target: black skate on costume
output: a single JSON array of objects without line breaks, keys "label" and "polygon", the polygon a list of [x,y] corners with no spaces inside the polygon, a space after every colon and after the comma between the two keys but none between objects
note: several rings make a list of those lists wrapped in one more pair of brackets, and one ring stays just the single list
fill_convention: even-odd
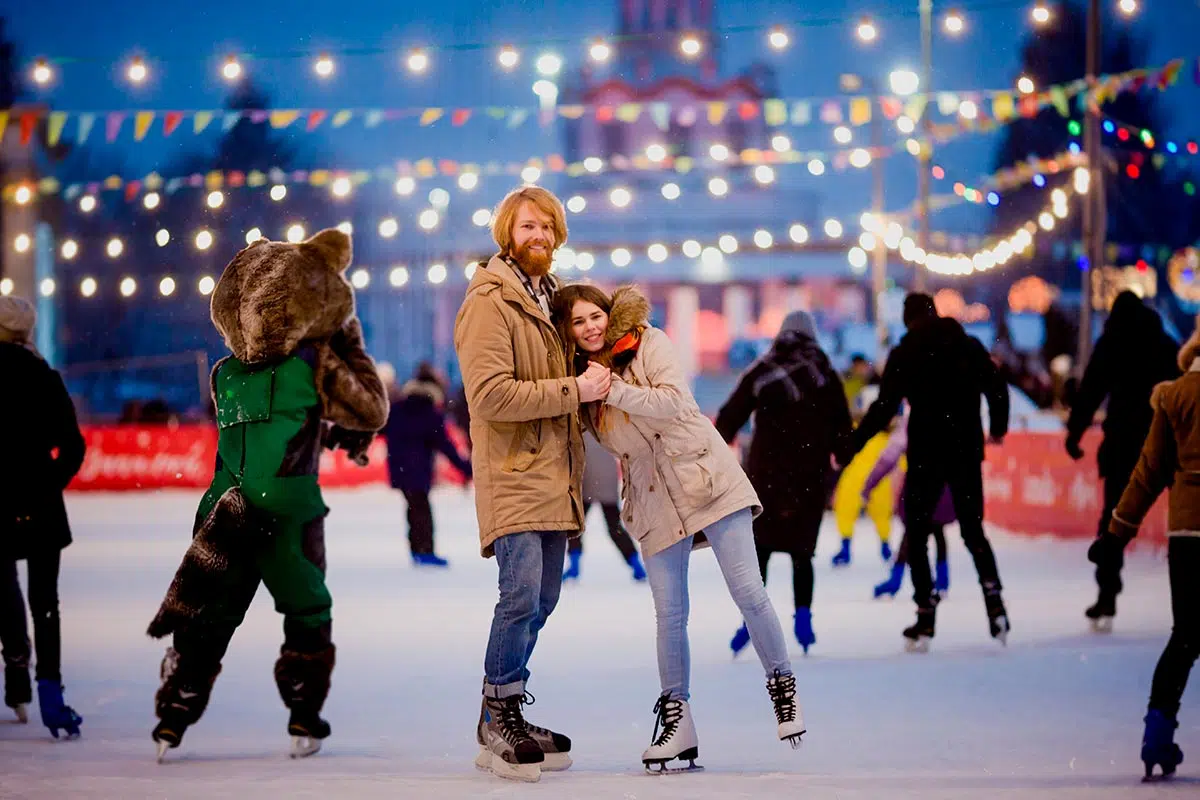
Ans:
[{"label": "black skate on costume", "polygon": [[330,644],[325,648],[312,652],[300,652],[283,648],[275,667],[275,678],[281,698],[291,712],[287,729],[292,738],[291,757],[296,758],[312,755],[320,750],[322,740],[330,736],[331,728],[319,715],[329,691],[331,674],[335,661],[336,646]]},{"label": "black skate on costume", "polygon": [[1006,610],[1001,597],[999,584],[989,583],[984,584],[984,598],[989,624],[989,631],[991,636],[1003,645],[1007,645],[1007,637],[1011,629]]},{"label": "black skate on costume", "polygon": [[180,669],[180,656],[173,647],[168,647],[161,664],[160,673],[162,683],[155,697],[155,711],[160,720],[152,732],[152,738],[157,744],[157,760],[161,763],[164,759],[166,751],[178,747],[187,728],[199,720],[209,701],[214,683],[222,668],[219,663],[202,670]]},{"label": "black skate on costume", "polygon": [[935,634],[936,602],[932,607],[924,609],[918,607],[916,623],[903,631],[906,651],[924,653],[928,652],[931,641]]},{"label": "black skate on costume", "polygon": [[1085,614],[1093,631],[1099,633],[1111,633],[1113,626],[1113,622],[1116,612],[1116,596],[1109,593],[1101,592],[1096,603],[1086,609]]}]

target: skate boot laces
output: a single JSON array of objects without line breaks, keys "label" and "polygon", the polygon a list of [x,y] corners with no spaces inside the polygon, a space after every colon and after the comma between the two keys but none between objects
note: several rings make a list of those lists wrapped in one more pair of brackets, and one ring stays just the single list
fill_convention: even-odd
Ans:
[{"label": "skate boot laces", "polygon": [[682,701],[672,698],[670,694],[663,694],[657,699],[653,709],[656,716],[655,728],[652,737],[654,746],[661,746],[673,737],[683,717],[683,708]]},{"label": "skate boot laces", "polygon": [[534,697],[526,693],[525,695],[506,698],[500,702],[499,708],[494,709],[501,735],[509,745],[515,747],[520,743],[528,740],[532,741],[529,731],[529,727],[523,717],[522,705],[534,703]]},{"label": "skate boot laces", "polygon": [[796,707],[795,699],[796,691],[796,682],[793,674],[781,674],[780,670],[775,670],[772,679],[768,680],[767,688],[774,707],[775,714],[779,723],[791,722],[795,721]]}]

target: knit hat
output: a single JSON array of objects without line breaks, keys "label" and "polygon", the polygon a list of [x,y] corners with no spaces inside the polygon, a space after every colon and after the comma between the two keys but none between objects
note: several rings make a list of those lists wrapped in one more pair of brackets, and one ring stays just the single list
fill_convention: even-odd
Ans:
[{"label": "knit hat", "polygon": [[26,299],[10,296],[0,296],[0,341],[4,341],[24,345],[29,344],[34,326],[36,322],[36,311],[34,306]]},{"label": "knit hat", "polygon": [[796,310],[787,314],[780,328],[779,335],[789,332],[795,332],[809,337],[815,339],[817,338],[816,327],[813,317],[808,311],[802,310]]}]

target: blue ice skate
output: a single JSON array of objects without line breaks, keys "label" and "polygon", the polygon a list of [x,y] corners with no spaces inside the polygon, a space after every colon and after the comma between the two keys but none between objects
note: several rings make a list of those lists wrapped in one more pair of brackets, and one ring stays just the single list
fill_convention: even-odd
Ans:
[{"label": "blue ice skate", "polygon": [[744,622],[735,633],[730,643],[730,646],[735,658],[750,642],[750,635],[747,627]]},{"label": "blue ice skate", "polygon": [[882,540],[881,543],[881,550],[880,550],[882,559],[885,563],[891,561],[893,553],[890,544],[887,540]]},{"label": "blue ice skate", "polygon": [[796,610],[794,621],[794,633],[797,640],[806,655],[808,654],[809,647],[816,643],[816,638],[812,628],[812,624],[811,611],[809,607],[801,607]]},{"label": "blue ice skate", "polygon": [[578,580],[580,576],[580,570],[581,552],[568,552],[568,565],[564,572],[562,578],[564,582],[571,580]]},{"label": "blue ice skate", "polygon": [[50,731],[53,737],[57,739],[61,729],[70,739],[80,736],[80,725],[83,719],[70,707],[65,705],[62,694],[63,688],[61,684],[56,681],[44,680],[38,680],[38,696],[41,715],[43,723]]},{"label": "blue ice skate", "polygon": [[837,567],[850,565],[851,559],[851,540],[847,538],[843,538],[841,544],[841,550],[832,558],[832,566]]},{"label": "blue ice skate", "polygon": [[901,563],[896,563],[892,565],[890,575],[888,579],[874,587],[874,598],[878,599],[885,596],[894,598],[901,588],[905,571],[905,564]]},{"label": "blue ice skate", "polygon": [[638,554],[634,552],[627,561],[632,570],[633,581],[642,582],[648,578],[641,560]]},{"label": "blue ice skate", "polygon": [[[1144,719],[1145,727],[1141,752],[1141,758],[1145,766],[1145,775],[1143,780],[1147,782],[1171,777],[1184,758],[1180,748],[1173,740],[1173,734],[1178,725],[1177,721],[1169,717],[1160,710],[1150,709]],[[1152,773],[1154,765],[1160,766],[1162,771],[1158,777]]]}]

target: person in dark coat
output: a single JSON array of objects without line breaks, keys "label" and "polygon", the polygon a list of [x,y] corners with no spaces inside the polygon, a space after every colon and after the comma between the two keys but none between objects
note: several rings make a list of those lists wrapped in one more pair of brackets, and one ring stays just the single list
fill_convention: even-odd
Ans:
[{"label": "person in dark coat", "polygon": [[918,612],[917,623],[904,631],[909,649],[924,650],[935,633],[935,597],[927,551],[928,539],[934,527],[934,513],[948,483],[963,540],[974,561],[985,600],[991,636],[1004,643],[1010,626],[1001,595],[1002,589],[994,554],[984,533],[982,467],[985,442],[981,419],[981,396],[987,397],[992,441],[1000,442],[1008,431],[1009,400],[1007,387],[983,345],[953,319],[940,317],[929,294],[913,293],[905,298],[903,317],[907,332],[888,358],[877,397],[853,435],[854,453],[890,424],[904,401],[909,402],[908,441],[908,472],[905,483],[906,532],[909,537],[908,559]]},{"label": "person in dark coat", "polygon": [[[584,517],[585,521],[593,504],[599,504],[611,539],[626,563],[631,567],[633,580],[640,582],[646,580],[647,576],[633,540],[622,524],[620,517],[620,480],[617,459],[600,445],[591,432],[585,430],[585,464],[583,482]],[[568,540],[568,564],[563,574],[563,581],[579,580],[583,550],[582,539],[587,527],[582,532]]]},{"label": "person in dark coat", "polygon": [[[831,455],[849,460],[851,417],[842,382],[818,344],[813,319],[807,311],[790,312],[769,351],[749,367],[716,418],[716,427],[725,441],[731,443],[753,413],[754,429],[745,462],[746,472],[761,501],[764,512],[754,520],[754,534],[761,575],[766,582],[768,560],[775,551],[792,556],[795,609],[795,636],[806,652],[815,641],[811,621],[814,576],[812,560],[826,505],[826,488],[832,468]],[[730,643],[735,654],[745,647],[750,638],[744,624]]]},{"label": "person in dark coat", "polygon": [[442,383],[430,364],[422,363],[417,369],[413,379],[404,385],[391,405],[385,433],[387,445],[387,461],[390,484],[404,494],[407,505],[408,535],[411,554],[415,565],[445,567],[449,563],[434,553],[434,525],[429,496],[433,482],[435,453],[442,452],[465,478],[470,479],[472,475],[470,462],[463,459],[446,433],[443,409],[445,395]]},{"label": "person in dark coat", "polygon": [[29,668],[31,652],[24,600],[18,580],[17,560],[27,561],[28,599],[33,621],[39,705],[43,721],[57,739],[60,730],[77,736],[82,718],[63,702],[58,584],[61,551],[73,540],[62,492],[82,466],[86,446],[69,395],[59,374],[39,356],[30,343],[36,316],[33,305],[16,297],[0,297],[0,374],[4,380],[0,398],[0,420],[4,422],[3,456],[0,460],[0,639],[5,667],[5,702],[23,722],[32,696]]},{"label": "person in dark coat", "polygon": [[[1108,401],[1106,416],[1102,426],[1104,436],[1097,455],[1099,473],[1104,485],[1103,505],[1098,528],[1098,537],[1108,531],[1113,510],[1132,474],[1153,419],[1150,397],[1155,384],[1177,378],[1180,374],[1176,361],[1178,345],[1164,330],[1160,317],[1133,292],[1123,291],[1115,298],[1111,312],[1086,368],[1071,409],[1067,425],[1066,451],[1076,461],[1085,457],[1080,442],[1104,400]],[[1122,589],[1121,574],[1123,558],[1097,566],[1095,574],[1099,592],[1097,601],[1084,612],[1097,630],[1109,631],[1116,612],[1116,598]]]}]

